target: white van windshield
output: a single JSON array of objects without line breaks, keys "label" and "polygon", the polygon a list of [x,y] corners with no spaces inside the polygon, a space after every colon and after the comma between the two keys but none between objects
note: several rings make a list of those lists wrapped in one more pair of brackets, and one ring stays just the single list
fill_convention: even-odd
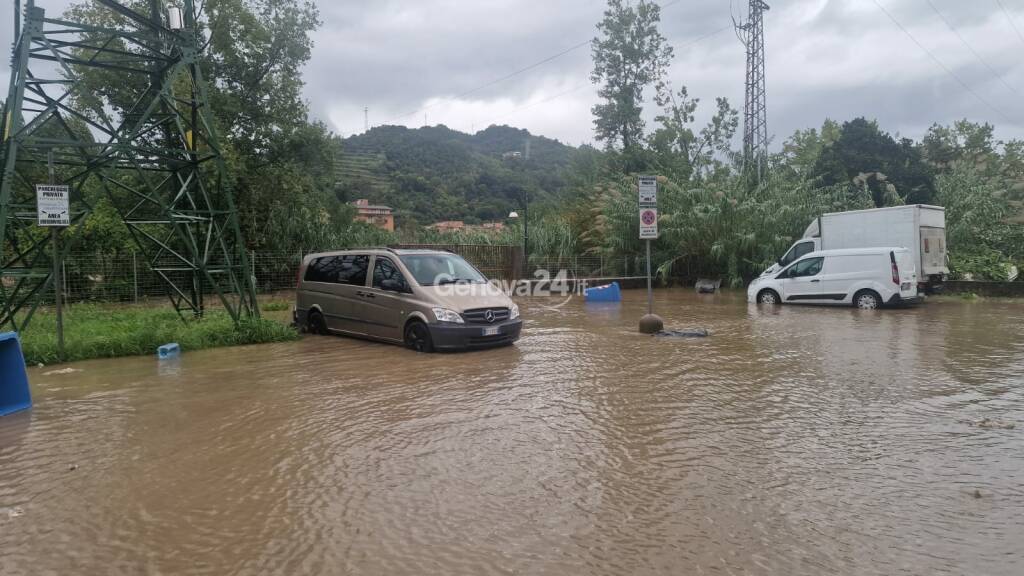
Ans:
[{"label": "white van windshield", "polygon": [[460,256],[452,254],[403,254],[400,258],[420,286],[431,286],[458,283],[483,283],[487,280],[482,274]]}]

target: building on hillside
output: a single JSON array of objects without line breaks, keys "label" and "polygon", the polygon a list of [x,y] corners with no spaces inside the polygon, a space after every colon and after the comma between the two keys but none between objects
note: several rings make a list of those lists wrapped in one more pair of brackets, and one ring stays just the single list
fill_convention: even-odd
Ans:
[{"label": "building on hillside", "polygon": [[352,203],[358,211],[354,219],[371,224],[379,228],[389,231],[394,231],[394,220],[393,211],[391,207],[380,205],[371,205],[367,199],[359,199]]},{"label": "building on hillside", "polygon": [[445,232],[456,231],[472,231],[497,232],[503,230],[506,225],[502,222],[485,222],[477,225],[467,224],[463,221],[459,220],[453,221],[445,221],[437,222],[426,227],[426,228]]},{"label": "building on hillside", "polygon": [[467,227],[464,221],[441,221],[427,226],[428,229],[442,231],[453,231],[466,229]]}]

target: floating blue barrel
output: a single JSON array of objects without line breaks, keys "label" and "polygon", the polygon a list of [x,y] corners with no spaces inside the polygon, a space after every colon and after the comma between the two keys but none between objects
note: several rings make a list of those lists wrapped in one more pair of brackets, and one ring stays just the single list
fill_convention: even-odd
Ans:
[{"label": "floating blue barrel", "polygon": [[170,343],[158,347],[157,354],[160,360],[178,357],[180,354],[180,347],[178,343]]},{"label": "floating blue barrel", "polygon": [[16,333],[0,333],[0,416],[2,416],[30,408],[32,404],[25,364],[18,337]]},{"label": "floating blue barrel", "polygon": [[621,293],[619,285],[616,281],[609,284],[585,289],[585,302],[621,302]]}]

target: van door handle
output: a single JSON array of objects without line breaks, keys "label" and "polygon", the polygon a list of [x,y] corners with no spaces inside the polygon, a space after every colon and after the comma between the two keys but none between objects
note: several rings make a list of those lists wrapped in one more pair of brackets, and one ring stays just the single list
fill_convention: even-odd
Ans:
[{"label": "van door handle", "polygon": [[816,283],[817,283],[821,281],[820,279],[814,279],[809,282]]},{"label": "van door handle", "polygon": [[356,295],[360,297],[371,298],[375,298],[375,294],[361,291],[356,291]]}]

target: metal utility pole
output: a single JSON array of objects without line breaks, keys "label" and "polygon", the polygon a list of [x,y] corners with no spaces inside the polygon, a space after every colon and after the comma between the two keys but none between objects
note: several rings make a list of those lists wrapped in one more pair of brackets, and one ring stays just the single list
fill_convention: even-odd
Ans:
[{"label": "metal utility pole", "polygon": [[[528,273],[529,269],[529,254],[528,231],[528,218],[529,192],[528,187],[524,187],[523,192],[523,228],[524,268]],[[526,173],[526,163],[530,161],[531,145],[530,137],[527,137],[524,146],[524,153],[523,172]]]},{"label": "metal utility pole", "polygon": [[184,0],[177,6],[158,0],[130,4],[108,0],[95,0],[106,13],[103,26],[47,17],[34,0],[27,0],[20,15],[20,2],[15,3],[16,38],[13,49],[10,83],[0,123],[0,328],[24,329],[56,275],[53,261],[69,251],[65,241],[56,255],[51,237],[32,230],[37,201],[33,187],[46,176],[47,152],[52,152],[56,184],[68,187],[72,204],[69,225],[75,226],[89,211],[82,191],[103,193],[115,207],[151,270],[164,282],[167,295],[180,314],[198,317],[205,313],[204,294],[215,294],[234,321],[259,314],[232,192],[200,65],[200,41],[194,0]]},{"label": "metal utility pole", "polygon": [[746,62],[743,153],[744,169],[755,172],[758,181],[760,181],[766,168],[768,142],[766,116],[765,75],[765,60],[763,26],[763,13],[769,10],[769,5],[763,0],[749,0],[747,20],[733,18],[736,34],[746,48]]}]

